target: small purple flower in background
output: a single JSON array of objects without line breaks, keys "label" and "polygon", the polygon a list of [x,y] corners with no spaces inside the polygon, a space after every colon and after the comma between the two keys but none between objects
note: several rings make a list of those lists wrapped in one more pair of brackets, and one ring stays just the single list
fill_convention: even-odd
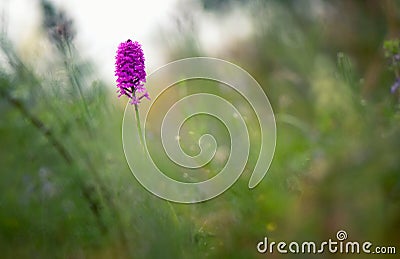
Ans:
[{"label": "small purple flower in background", "polygon": [[395,76],[395,81],[391,87],[390,90],[392,94],[397,93],[395,92],[399,93],[399,103],[400,101],[400,92],[398,91],[400,87],[400,40],[398,39],[395,39],[391,40],[386,40],[383,47],[385,52],[385,57],[388,59],[389,63],[389,69],[393,71]]},{"label": "small purple flower in background", "polygon": [[148,99],[150,99],[144,84],[146,80],[145,63],[144,65],[145,58],[140,44],[136,41],[132,42],[130,39],[125,42],[120,43],[118,47],[115,66],[116,64],[115,76],[117,76],[117,80],[116,80],[119,93],[119,97],[123,95],[128,96],[131,100],[131,104],[135,105],[139,104],[141,99],[145,97]]},{"label": "small purple flower in background", "polygon": [[391,92],[393,95],[400,86],[400,77],[398,77],[395,82],[391,87]]},{"label": "small purple flower in background", "polygon": [[395,54],[393,57],[393,62],[397,63],[400,62],[400,54]]}]

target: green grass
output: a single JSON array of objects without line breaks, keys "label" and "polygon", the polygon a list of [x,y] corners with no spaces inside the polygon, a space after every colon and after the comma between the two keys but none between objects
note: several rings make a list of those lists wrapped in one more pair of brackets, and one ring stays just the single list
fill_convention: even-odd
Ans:
[{"label": "green grass", "polygon": [[[357,31],[356,38],[365,39],[366,34],[374,36],[370,41],[345,42],[329,41],[336,29],[327,27],[323,33],[319,25],[305,14],[301,16],[292,5],[270,2],[252,12],[274,13],[269,26],[254,18],[259,29],[253,37],[232,48],[232,54],[226,58],[248,70],[262,85],[275,111],[277,127],[277,144],[274,159],[266,177],[255,189],[249,190],[247,186],[260,147],[254,114],[249,113],[246,122],[251,130],[250,158],[243,175],[227,192],[207,202],[187,205],[167,202],[147,192],[136,180],[130,171],[123,152],[121,136],[122,120],[126,100],[116,98],[113,88],[99,81],[89,61],[82,60],[70,41],[55,41],[42,38],[54,57],[50,60],[26,61],[3,34],[1,44],[5,59],[0,64],[0,115],[0,258],[259,258],[255,245],[266,236],[275,241],[311,240],[318,241],[334,238],[338,230],[345,229],[351,240],[368,240],[377,245],[396,246],[400,249],[398,230],[400,226],[400,117],[397,97],[388,93],[394,75],[386,71],[383,54],[373,74],[378,79],[370,93],[363,93],[372,77],[364,73],[371,46],[383,46],[382,32],[377,29]],[[190,80],[176,85],[153,111],[157,120],[174,101],[190,93],[208,92],[225,96],[235,104],[241,104],[240,95],[215,82]],[[229,144],[226,130],[220,122],[197,116],[182,127],[182,148],[195,154],[198,137],[210,129],[220,143]],[[159,141],[153,139],[149,146],[155,161],[173,178],[183,180],[185,171],[167,160]],[[216,174],[226,161],[224,157],[191,174],[194,182]],[[179,50],[182,46],[166,46],[172,58],[192,55]],[[360,10],[353,15],[364,21],[372,19],[369,12]],[[49,70],[41,71],[34,66],[35,62],[45,63]],[[248,107],[245,103],[241,110],[247,113]],[[350,258],[365,258],[361,253]],[[289,255],[290,259],[302,255]],[[278,253],[268,257],[277,258]]]}]

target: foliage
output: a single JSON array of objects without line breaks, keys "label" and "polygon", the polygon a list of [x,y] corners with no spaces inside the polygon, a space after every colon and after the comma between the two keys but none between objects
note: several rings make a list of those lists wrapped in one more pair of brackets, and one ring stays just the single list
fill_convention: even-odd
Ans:
[{"label": "foliage", "polygon": [[[5,33],[1,35],[0,119],[0,252],[3,258],[258,258],[256,244],[266,236],[272,240],[324,240],[334,237],[338,229],[345,229],[353,240],[370,240],[376,244],[400,247],[398,231],[400,224],[400,118],[397,103],[387,89],[393,81],[393,74],[386,72],[385,55],[388,59],[399,54],[399,40],[385,41],[385,32],[393,30],[392,26],[399,24],[398,17],[385,12],[399,13],[399,9],[385,9],[377,1],[368,5],[358,1],[320,2],[323,13],[310,1],[301,6],[292,1],[240,1],[240,7],[254,15],[250,17],[255,32],[247,39],[232,43],[219,56],[242,66],[262,85],[270,100],[276,115],[278,134],[276,154],[266,179],[252,191],[247,190],[247,182],[259,147],[256,133],[251,135],[251,157],[243,177],[228,191],[211,201],[190,205],[169,203],[150,194],[132,177],[123,155],[120,132],[125,101],[116,99],[115,86],[108,86],[99,79],[90,61],[83,60],[74,42],[75,30],[72,19],[47,1],[41,1],[43,16],[42,31],[37,37],[46,47],[35,60],[27,59]],[[194,48],[191,44],[200,45],[195,34],[187,31],[167,34],[170,39],[188,36],[189,40],[163,46],[172,59],[195,55],[208,55],[200,48]],[[196,134],[184,136],[183,147],[189,149],[203,132],[210,128],[222,141],[227,132],[217,122],[203,123],[199,117],[184,127],[187,132],[197,130]],[[175,98],[185,94],[214,88],[211,82],[203,84],[194,82],[191,87],[182,83],[186,91],[170,93]],[[222,165],[216,162],[206,168],[213,176]],[[183,173],[168,165],[174,177],[180,178]],[[399,64],[392,59],[388,66],[396,72]],[[161,151],[157,156],[161,164],[166,162]],[[254,116],[249,115],[249,125],[254,128]],[[216,13],[229,10],[209,7]],[[236,100],[236,93],[229,93],[232,100]],[[383,45],[386,55],[380,52]],[[172,42],[161,38],[160,42]],[[160,149],[153,143],[155,151]],[[363,258],[362,254],[353,258]]]}]

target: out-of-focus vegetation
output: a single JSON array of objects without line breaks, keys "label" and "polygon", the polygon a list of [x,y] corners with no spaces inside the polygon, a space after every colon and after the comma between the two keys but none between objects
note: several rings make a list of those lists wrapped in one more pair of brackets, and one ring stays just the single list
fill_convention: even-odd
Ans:
[{"label": "out-of-focus vegetation", "polygon": [[[400,38],[400,4],[396,1],[204,1],[201,6],[203,12],[217,16],[236,8],[249,15],[253,33],[247,38],[230,42],[217,56],[242,66],[260,83],[268,96],[276,115],[278,137],[275,157],[265,180],[252,191],[247,188],[250,164],[241,179],[228,191],[213,200],[199,204],[187,205],[169,203],[150,194],[134,179],[126,163],[121,142],[121,123],[125,102],[117,99],[113,86],[108,86],[99,79],[89,60],[83,60],[74,43],[74,35],[79,32],[74,26],[73,19],[47,1],[40,1],[43,19],[40,40],[44,47],[38,49],[35,59],[25,57],[8,38],[5,29],[1,35],[0,119],[0,258],[258,258],[256,244],[266,236],[271,240],[311,240],[320,241],[333,238],[339,229],[345,229],[352,240],[368,240],[377,245],[396,246],[400,251],[400,132],[399,89],[391,94],[390,89],[398,75],[391,59],[397,54],[394,40]],[[168,39],[159,38],[171,60],[198,55],[207,55],[199,41],[196,28],[198,22],[191,14],[190,4],[180,2],[177,9],[180,26],[164,33]],[[197,128],[204,130],[200,117]],[[267,255],[275,259],[279,254]],[[350,257],[364,258],[363,254]],[[287,255],[294,259],[300,255]]]}]

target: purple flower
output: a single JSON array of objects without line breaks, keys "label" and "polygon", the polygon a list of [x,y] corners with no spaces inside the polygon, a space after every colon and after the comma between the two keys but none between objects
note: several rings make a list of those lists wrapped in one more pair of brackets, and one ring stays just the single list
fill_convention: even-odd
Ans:
[{"label": "purple flower", "polygon": [[138,104],[142,98],[147,97],[145,98],[150,99],[144,84],[146,80],[145,63],[144,65],[145,58],[141,46],[137,41],[133,42],[130,39],[125,42],[120,43],[118,47],[115,66],[116,66],[115,75],[118,78],[116,79],[119,95],[118,97],[124,95],[128,96],[131,100],[131,104]]},{"label": "purple flower", "polygon": [[392,94],[396,92],[396,91],[400,86],[400,77],[398,77],[395,82],[391,87],[391,92]]}]

